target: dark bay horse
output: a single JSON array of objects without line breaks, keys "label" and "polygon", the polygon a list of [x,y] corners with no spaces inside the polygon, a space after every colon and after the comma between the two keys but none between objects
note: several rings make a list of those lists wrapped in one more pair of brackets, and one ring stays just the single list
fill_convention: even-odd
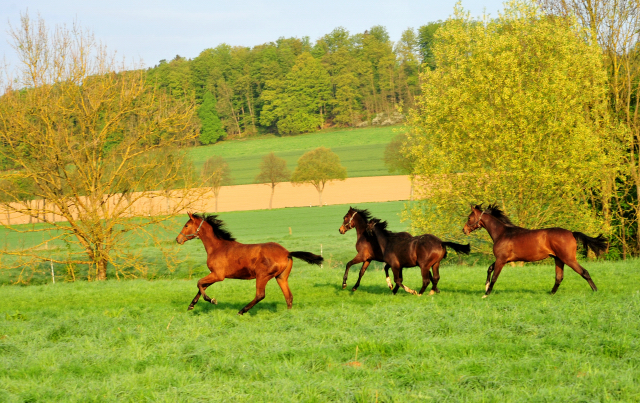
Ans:
[{"label": "dark bay horse", "polygon": [[[346,288],[348,275],[350,267],[355,264],[363,263],[359,273],[359,277],[351,291],[355,291],[359,286],[362,278],[371,261],[383,262],[383,255],[377,240],[375,236],[367,232],[367,224],[372,217],[369,211],[365,209],[356,209],[351,206],[343,219],[343,223],[339,230],[340,234],[344,234],[351,229],[355,228],[357,235],[356,245],[357,255],[346,264],[346,269],[343,278],[342,289]],[[387,285],[391,289],[393,288],[389,276],[389,265],[385,264],[384,268],[385,272]],[[406,232],[400,232],[395,235],[401,237],[412,238],[412,235]]]},{"label": "dark bay horse", "polygon": [[265,288],[268,281],[275,277],[284,295],[289,310],[292,306],[293,297],[288,285],[288,278],[291,271],[294,257],[301,259],[311,264],[321,265],[323,257],[307,252],[290,252],[280,245],[273,242],[258,244],[240,244],[224,227],[224,223],[214,215],[189,214],[189,219],[176,238],[177,243],[182,244],[191,239],[200,238],[204,245],[207,255],[207,266],[211,273],[197,282],[198,292],[187,310],[192,310],[201,296],[207,301],[217,305],[216,300],[206,295],[205,291],[207,287],[226,278],[241,279],[256,279],[256,295],[254,299],[237,313],[241,315],[248,311],[257,303],[265,298]]},{"label": "dark bay horse", "polygon": [[551,294],[555,294],[563,279],[565,263],[583,277],[591,287],[593,291],[598,291],[589,274],[577,261],[577,242],[580,241],[586,249],[590,248],[597,256],[608,249],[608,240],[601,235],[595,238],[590,237],[580,232],[572,232],[563,228],[529,229],[515,226],[494,203],[483,210],[482,205],[472,206],[468,220],[463,229],[464,234],[468,234],[481,227],[485,228],[494,242],[493,251],[496,261],[490,265],[487,274],[484,299],[490,294],[501,271],[506,263],[519,261],[526,262],[532,262],[542,260],[548,257],[553,257],[556,265],[556,279]]},{"label": "dark bay horse", "polygon": [[[430,295],[441,292],[437,287],[440,278],[439,267],[441,260],[445,258],[447,254],[446,247],[450,247],[459,253],[470,254],[470,244],[464,245],[451,242],[443,242],[434,235],[428,234],[409,238],[396,236],[396,233],[387,230],[387,222],[376,219],[370,219],[368,226],[368,232],[375,235],[383,253],[384,262],[390,266],[394,275],[395,286],[393,290],[394,295],[401,286],[409,293],[416,294],[416,292],[403,284],[402,269],[416,266],[420,267],[423,280],[422,288],[417,294],[422,295],[431,281],[433,284]],[[430,270],[434,271],[432,275]]]}]

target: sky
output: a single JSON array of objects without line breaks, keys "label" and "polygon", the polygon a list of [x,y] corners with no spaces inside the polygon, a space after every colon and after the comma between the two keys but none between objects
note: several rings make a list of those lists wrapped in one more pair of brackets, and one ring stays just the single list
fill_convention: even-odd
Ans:
[{"label": "sky", "polygon": [[[84,28],[90,29],[98,40],[129,62],[142,63],[147,67],[154,67],[161,59],[171,60],[177,55],[189,58],[197,57],[203,50],[225,43],[234,46],[253,46],[274,41],[281,37],[309,37],[313,42],[338,27],[343,27],[353,34],[363,32],[376,24],[386,27],[393,41],[399,40],[402,32],[408,28],[416,28],[429,22],[446,19],[451,15],[456,1],[450,0],[326,0],[322,1],[294,0],[249,1],[241,0],[180,0],[99,0],[2,0],[0,6],[0,60],[4,59],[11,67],[16,65],[15,51],[10,47],[8,31],[10,26],[19,27],[21,13],[28,12],[33,19],[39,14],[49,27],[65,24],[70,27],[75,20]],[[474,16],[480,16],[485,12],[496,18],[503,7],[502,0],[462,0],[462,6]]]}]

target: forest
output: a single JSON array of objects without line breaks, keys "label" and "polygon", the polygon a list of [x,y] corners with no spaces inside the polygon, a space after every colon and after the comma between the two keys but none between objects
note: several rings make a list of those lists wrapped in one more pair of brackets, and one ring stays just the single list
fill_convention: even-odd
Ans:
[{"label": "forest", "polygon": [[411,108],[420,90],[420,74],[423,69],[433,67],[431,52],[434,32],[443,22],[430,22],[418,28],[405,30],[398,41],[392,41],[385,27],[374,26],[362,33],[351,33],[341,26],[313,42],[308,38],[284,38],[252,47],[235,47],[225,44],[203,50],[194,60],[178,56],[169,61],[164,60],[147,71],[148,80],[178,97],[193,97],[198,105],[198,115],[202,125],[199,137],[200,144],[210,144],[228,136],[232,138],[267,133],[286,135],[315,131],[327,127],[352,127],[368,125],[377,115],[389,117],[400,109]]}]

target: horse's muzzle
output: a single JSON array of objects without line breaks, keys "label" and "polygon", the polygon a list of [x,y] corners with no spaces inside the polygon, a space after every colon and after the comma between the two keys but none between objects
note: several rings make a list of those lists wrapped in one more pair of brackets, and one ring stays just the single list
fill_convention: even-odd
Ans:
[{"label": "horse's muzzle", "polygon": [[339,229],[339,231],[341,234],[345,234],[347,230],[346,229],[343,224]]}]

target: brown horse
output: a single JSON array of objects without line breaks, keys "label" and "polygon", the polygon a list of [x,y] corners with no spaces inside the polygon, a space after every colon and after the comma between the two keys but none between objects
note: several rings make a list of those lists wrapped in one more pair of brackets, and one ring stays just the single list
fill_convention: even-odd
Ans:
[{"label": "brown horse", "polygon": [[[356,209],[351,206],[343,219],[343,223],[339,230],[340,234],[344,234],[351,229],[355,228],[357,234],[356,249],[358,253],[354,258],[347,263],[343,279],[342,289],[346,288],[348,275],[350,267],[355,264],[363,263],[359,273],[359,278],[351,291],[355,291],[359,286],[362,278],[371,261],[383,262],[383,255],[376,237],[370,234],[366,231],[368,222],[371,218],[370,212],[365,209]],[[389,265],[386,263],[384,267],[388,288],[393,289],[391,281],[389,277]],[[412,238],[411,234],[404,232],[400,232],[395,235],[401,237]]]},{"label": "brown horse", "polygon": [[187,309],[191,311],[201,296],[207,301],[217,305],[216,300],[206,295],[205,291],[207,287],[226,278],[243,279],[256,279],[256,295],[254,299],[237,313],[241,316],[265,297],[265,288],[268,281],[275,277],[284,295],[289,310],[292,306],[293,297],[288,285],[288,278],[293,265],[292,256],[301,259],[311,264],[319,265],[323,262],[323,257],[307,252],[290,252],[280,245],[273,242],[258,244],[240,244],[224,227],[224,223],[214,215],[202,215],[189,213],[189,219],[175,240],[181,244],[191,239],[200,238],[204,245],[207,255],[207,266],[211,273],[197,282],[198,292]]},{"label": "brown horse", "polygon": [[[464,245],[451,242],[443,242],[434,235],[426,234],[415,237],[407,238],[387,230],[387,222],[374,218],[369,221],[367,231],[375,235],[383,253],[384,262],[390,266],[394,275],[395,286],[393,290],[395,295],[400,287],[412,294],[417,293],[403,284],[402,268],[420,266],[423,280],[422,288],[417,294],[422,295],[432,280],[433,284],[430,295],[441,292],[437,287],[440,278],[439,267],[441,260],[445,258],[447,254],[446,246],[450,247],[459,253],[470,254],[470,244]],[[432,276],[430,269],[434,272]]]},{"label": "brown horse", "polygon": [[585,246],[585,252],[589,247],[597,256],[608,249],[608,241],[601,235],[595,238],[590,237],[580,232],[573,232],[560,228],[535,229],[533,230],[515,226],[509,219],[494,203],[483,210],[482,205],[472,206],[468,220],[463,229],[464,234],[468,234],[481,227],[485,228],[494,242],[493,251],[496,261],[490,265],[487,274],[484,299],[490,294],[501,271],[506,263],[519,261],[530,262],[542,260],[548,257],[553,257],[556,265],[556,279],[551,294],[555,294],[563,279],[565,263],[583,277],[591,287],[594,292],[598,290],[586,269],[579,265],[576,259],[577,251],[577,240]]}]

